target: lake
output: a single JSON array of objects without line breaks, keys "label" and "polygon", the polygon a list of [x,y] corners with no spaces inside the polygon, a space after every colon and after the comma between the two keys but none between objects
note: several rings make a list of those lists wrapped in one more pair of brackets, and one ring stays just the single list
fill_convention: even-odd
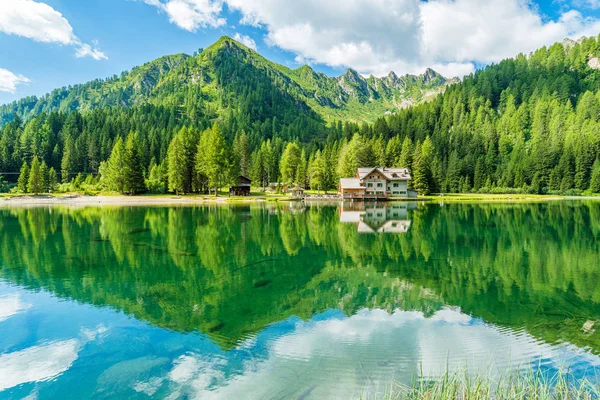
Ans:
[{"label": "lake", "polygon": [[578,378],[598,379],[600,368],[600,202],[575,202],[475,204],[313,205],[298,203],[272,203],[247,206],[0,208],[0,398],[77,399],[95,398],[308,399],[373,397],[389,388],[392,382],[409,383],[416,379],[434,379],[447,372],[502,374],[508,369],[538,368],[550,374],[565,367]]}]

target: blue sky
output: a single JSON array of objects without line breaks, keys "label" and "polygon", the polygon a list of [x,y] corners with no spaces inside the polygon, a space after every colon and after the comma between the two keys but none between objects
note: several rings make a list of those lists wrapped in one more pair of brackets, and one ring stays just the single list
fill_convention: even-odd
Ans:
[{"label": "blue sky", "polygon": [[191,54],[198,49],[207,47],[223,35],[237,36],[268,58],[294,68],[306,63],[330,75],[338,75],[350,66],[363,74],[383,75],[393,70],[397,73],[419,73],[429,66],[448,76],[464,75],[481,66],[570,37],[600,34],[600,0],[561,0],[532,2],[524,0],[364,0],[292,0],[0,0],[0,104],[31,95],[41,95],[55,88],[113,75],[164,55],[183,52]]}]

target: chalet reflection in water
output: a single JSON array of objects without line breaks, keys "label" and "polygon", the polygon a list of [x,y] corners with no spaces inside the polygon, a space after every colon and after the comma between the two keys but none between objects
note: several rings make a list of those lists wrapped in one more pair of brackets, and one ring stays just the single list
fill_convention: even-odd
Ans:
[{"label": "chalet reflection in water", "polygon": [[408,211],[416,208],[416,203],[408,203],[388,204],[344,202],[340,208],[340,223],[352,223],[356,224],[358,233],[370,234],[377,233],[406,233],[410,229],[411,221],[408,217]]}]

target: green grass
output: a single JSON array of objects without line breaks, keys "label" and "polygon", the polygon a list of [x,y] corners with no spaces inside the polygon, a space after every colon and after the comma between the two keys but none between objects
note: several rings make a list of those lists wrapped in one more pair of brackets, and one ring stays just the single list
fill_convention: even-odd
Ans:
[{"label": "green grass", "polygon": [[419,196],[419,199],[440,202],[475,202],[498,201],[517,201],[521,202],[526,201],[544,201],[563,200],[564,196],[554,195],[519,194],[439,194],[441,195]]},{"label": "green grass", "polygon": [[[511,194],[446,194],[442,195],[421,196],[417,199],[411,200],[422,201],[445,202],[449,203],[456,202],[506,202],[510,201],[523,202],[556,201],[565,199],[565,196],[553,195]],[[228,202],[276,201],[283,201],[291,199],[289,195],[269,192],[263,192],[261,188],[252,187],[250,196],[235,196],[229,197],[227,190],[219,190],[219,198],[224,199]],[[78,192],[52,193],[51,196],[58,197],[70,195],[109,196],[122,196],[115,192],[93,191],[81,191]],[[194,193],[176,197],[187,197],[196,199],[211,200],[216,200],[215,194],[196,194]],[[172,193],[164,194],[145,194],[137,195],[142,197],[163,198],[175,197],[176,195]],[[31,196],[31,194],[9,193],[0,193],[0,198],[10,198],[24,196]],[[311,196],[325,195],[323,191],[308,190],[304,193]],[[600,198],[598,195],[582,197],[581,199]],[[335,195],[338,192],[330,191],[326,195]],[[389,201],[399,201],[393,198]],[[400,201],[406,201],[404,198]],[[46,196],[50,194],[42,194]]]},{"label": "green grass", "polygon": [[600,385],[584,380],[577,380],[567,372],[560,372],[550,378],[538,370],[525,373],[515,372],[497,379],[480,376],[472,376],[465,372],[453,374],[447,373],[437,381],[417,380],[410,385],[395,383],[380,393],[366,394],[360,396],[361,399],[404,400],[420,399],[431,400],[450,400],[525,399],[547,400],[580,399],[585,400],[600,399]]}]

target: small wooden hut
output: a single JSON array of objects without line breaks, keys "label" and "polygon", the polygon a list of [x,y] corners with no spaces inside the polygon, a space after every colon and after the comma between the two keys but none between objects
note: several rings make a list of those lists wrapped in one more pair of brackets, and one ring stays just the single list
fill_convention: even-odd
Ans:
[{"label": "small wooden hut", "polygon": [[229,196],[249,196],[251,189],[251,181],[247,176],[239,175],[237,185],[234,186],[230,186],[229,191]]}]

